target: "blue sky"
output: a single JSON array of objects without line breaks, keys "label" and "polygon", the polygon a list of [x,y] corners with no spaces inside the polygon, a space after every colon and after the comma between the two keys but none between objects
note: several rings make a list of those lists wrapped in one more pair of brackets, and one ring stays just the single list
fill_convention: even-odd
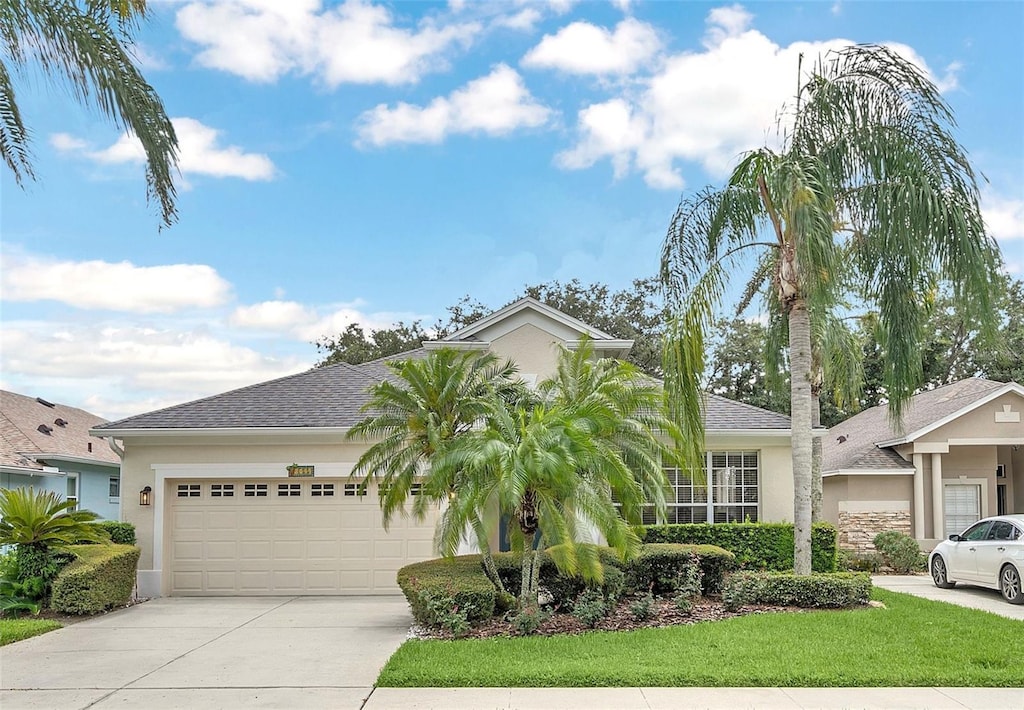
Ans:
[{"label": "blue sky", "polygon": [[927,69],[957,114],[961,139],[982,174],[985,217],[1012,274],[1024,272],[1024,15],[1022,3],[750,3],[586,2],[405,3],[236,1],[151,3],[152,18],[138,33],[137,58],[175,121],[181,145],[180,221],[164,232],[146,199],[142,168],[134,141],[33,76],[19,85],[22,109],[33,130],[38,181],[22,191],[2,172],[2,388],[64,402],[113,419],[305,369],[317,359],[311,341],[358,321],[370,328],[417,317],[431,323],[464,294],[499,308],[527,284],[576,278],[620,288],[656,272],[662,237],[682,192],[721,181],[738,154],[764,143],[779,107],[795,90],[797,54],[811,57],[848,42],[886,42]]}]

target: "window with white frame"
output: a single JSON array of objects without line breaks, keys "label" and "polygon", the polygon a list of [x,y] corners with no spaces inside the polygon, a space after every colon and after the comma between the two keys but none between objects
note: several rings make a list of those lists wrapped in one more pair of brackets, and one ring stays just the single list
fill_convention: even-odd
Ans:
[{"label": "window with white frame", "polygon": [[[758,521],[759,485],[759,456],[757,451],[712,451],[705,454],[705,466],[701,476],[693,476],[687,471],[676,468],[665,468],[670,487],[670,493],[667,497],[667,523],[714,523]],[[654,509],[650,507],[644,511],[643,524],[652,524],[656,523]]]},{"label": "window with white frame", "polygon": [[109,498],[116,499],[120,497],[120,481],[119,477],[109,477],[108,484]]},{"label": "window with white frame", "polygon": [[72,510],[76,510],[78,506],[79,496],[79,481],[78,474],[74,473],[68,473],[66,480],[66,500],[75,502]]}]

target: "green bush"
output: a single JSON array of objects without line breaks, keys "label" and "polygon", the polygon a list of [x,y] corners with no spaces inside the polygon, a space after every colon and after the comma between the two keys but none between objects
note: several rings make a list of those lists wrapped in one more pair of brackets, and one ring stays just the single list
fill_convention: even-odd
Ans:
[{"label": "green bush", "polygon": [[639,621],[646,621],[653,617],[654,613],[654,597],[649,593],[642,596],[630,603],[629,609],[634,618]]},{"label": "green bush", "polygon": [[588,627],[593,628],[608,614],[608,605],[603,594],[598,589],[588,589],[573,603],[572,614]]},{"label": "green bush", "polygon": [[907,574],[925,569],[926,565],[926,559],[915,539],[898,531],[887,531],[877,534],[873,540],[874,546],[880,553],[885,564],[898,574]]},{"label": "green bush", "polygon": [[140,549],[134,546],[109,544],[105,545],[77,545],[68,549],[77,557],[55,577],[53,582],[50,606],[56,611],[72,614],[92,614],[125,604],[130,601],[135,582]]},{"label": "green bush", "polygon": [[[723,523],[719,524],[690,524],[650,526],[645,529],[644,543],[675,543],[695,545],[714,545],[734,553],[740,569],[785,571],[793,568],[794,540],[793,525],[788,523]],[[836,571],[837,537],[836,527],[828,523],[815,523],[812,528],[812,567],[815,572],[832,572]]]},{"label": "green bush", "polygon": [[38,544],[17,544],[14,549],[14,567],[17,573],[11,580],[23,585],[21,593],[35,600],[44,600],[50,592],[52,583],[61,571],[74,559],[74,555],[66,551],[58,550]]},{"label": "green bush", "polygon": [[730,575],[722,591],[722,599],[727,609],[734,610],[746,604],[760,604],[817,608],[843,608],[866,604],[869,599],[871,588],[870,576],[862,573],[840,573],[797,575],[792,573],[743,571]]},{"label": "green bush", "polygon": [[[599,584],[588,584],[582,577],[562,576],[548,551],[541,551],[540,558],[539,585],[549,593],[555,606],[568,609],[573,603],[587,588],[594,587],[600,589],[605,598],[611,601],[617,600],[622,596],[624,580],[622,572],[625,565],[610,548],[599,546],[589,546],[591,552],[597,556],[603,566],[603,581]],[[521,556],[516,553],[506,552],[494,554],[495,566],[506,590],[514,596],[518,596],[521,588]]]},{"label": "green bush", "polygon": [[664,543],[645,544],[640,554],[626,563],[626,580],[627,588],[635,592],[651,592],[655,597],[674,596],[682,586],[693,586],[693,579],[697,579],[696,594],[700,595],[702,574],[699,559],[692,546]]},{"label": "green bush", "polygon": [[495,612],[497,592],[483,572],[480,555],[468,555],[446,559],[438,559],[407,565],[398,571],[397,580],[410,606],[413,615],[417,622],[424,625],[441,627],[445,623],[446,613],[439,613],[437,600],[449,599],[452,605],[451,613],[465,612],[467,620],[471,622],[491,618]]},{"label": "green bush", "polygon": [[515,614],[510,620],[511,625],[522,635],[531,635],[536,632],[540,625],[550,618],[551,613],[542,609],[537,606],[530,606]]},{"label": "green bush", "polygon": [[93,524],[105,532],[109,537],[110,541],[116,544],[135,545],[137,541],[135,527],[132,523],[117,521],[104,520]]}]

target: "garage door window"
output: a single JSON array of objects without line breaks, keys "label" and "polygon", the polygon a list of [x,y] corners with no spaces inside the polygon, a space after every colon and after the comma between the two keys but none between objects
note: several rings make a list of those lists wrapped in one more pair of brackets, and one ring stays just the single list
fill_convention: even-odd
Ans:
[{"label": "garage door window", "polygon": [[268,493],[268,484],[257,483],[259,484],[245,484],[244,495],[246,497],[267,497]]},{"label": "garage door window", "polygon": [[311,486],[311,497],[334,497],[335,492],[333,483],[313,483]]},{"label": "garage door window", "polygon": [[284,483],[278,484],[277,491],[278,497],[299,497],[301,494],[301,483]]},{"label": "garage door window", "polygon": [[211,497],[234,497],[234,484],[215,484],[217,483],[211,485],[211,489],[210,493]]},{"label": "garage door window", "polygon": [[182,498],[198,498],[201,494],[201,484],[178,484],[177,489],[177,497]]}]

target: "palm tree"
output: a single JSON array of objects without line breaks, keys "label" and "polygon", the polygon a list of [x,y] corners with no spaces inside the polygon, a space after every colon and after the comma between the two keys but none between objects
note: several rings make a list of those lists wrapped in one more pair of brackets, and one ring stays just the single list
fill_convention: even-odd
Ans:
[{"label": "palm tree", "polygon": [[[432,462],[454,441],[465,435],[492,413],[496,400],[516,398],[523,387],[515,380],[517,370],[510,361],[500,362],[496,355],[445,348],[431,352],[426,358],[388,362],[395,381],[384,380],[371,387],[369,401],[362,409],[370,414],[347,433],[348,440],[361,439],[375,441],[358,460],[352,475],[361,476],[364,489],[372,479],[378,480],[384,527],[388,527],[395,514],[403,512],[409,497],[413,499],[412,514],[422,521],[431,506],[450,503],[461,483],[462,472],[450,470],[437,471]],[[490,553],[487,527],[480,515],[471,510],[462,520],[461,532],[471,528],[484,560],[485,571],[498,590],[504,592]],[[458,539],[442,551],[453,555],[459,543]],[[421,484],[421,495],[411,496],[413,484]]]},{"label": "palm tree", "polygon": [[105,0],[80,3],[73,0],[0,0],[0,44],[4,58],[0,63],[0,154],[19,185],[35,177],[30,152],[30,132],[24,122],[16,99],[12,73],[28,75],[40,68],[46,77],[64,79],[77,102],[98,110],[120,127],[134,133],[140,141],[147,158],[146,176],[148,198],[159,202],[163,226],[170,226],[176,219],[174,174],[177,161],[177,141],[173,127],[157,94],[140,73],[127,50],[135,23],[146,14],[146,0]]},{"label": "palm tree", "polygon": [[593,347],[585,341],[576,352],[562,348],[556,375],[538,385],[538,401],[505,401],[489,415],[486,426],[463,436],[432,464],[436,472],[457,471],[463,476],[458,492],[442,520],[441,537],[449,547],[459,537],[462,521],[469,511],[497,509],[510,516],[512,549],[522,553],[521,607],[537,604],[540,552],[545,546],[561,573],[599,580],[603,571],[593,548],[583,544],[594,529],[624,558],[635,554],[641,543],[633,527],[641,522],[642,507],[653,504],[660,518],[664,516],[666,481],[662,466],[665,460],[673,461],[672,451],[657,435],[674,432],[660,412],[662,403],[660,391],[652,381],[639,375],[633,366],[613,360],[592,360]]},{"label": "palm tree", "polygon": [[801,83],[780,150],[762,148],[744,156],[723,189],[708,188],[682,201],[673,219],[663,247],[662,280],[677,313],[668,330],[665,361],[671,412],[688,438],[684,453],[689,461],[698,461],[703,441],[701,379],[704,367],[704,337],[728,288],[729,277],[749,265],[748,250],[761,249],[747,293],[770,288],[787,322],[790,372],[795,543],[794,568],[799,575],[811,572],[812,319],[832,313],[846,298],[877,309],[890,416],[897,422],[921,378],[922,329],[937,282],[948,281],[964,311],[993,331],[994,278],[1001,261],[997,245],[986,233],[979,209],[977,183],[965,152],[953,136],[954,115],[932,82],[916,67],[885,47],[861,45],[828,54]]}]

